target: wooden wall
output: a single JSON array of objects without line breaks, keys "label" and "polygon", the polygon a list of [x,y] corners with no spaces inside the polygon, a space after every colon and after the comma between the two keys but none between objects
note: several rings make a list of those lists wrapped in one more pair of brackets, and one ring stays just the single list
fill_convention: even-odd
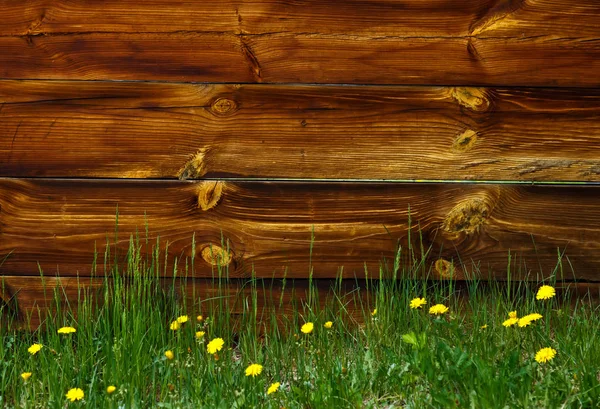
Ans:
[{"label": "wooden wall", "polygon": [[[17,297],[26,312],[41,304],[39,268],[48,276],[60,275],[68,293],[78,285],[73,278],[89,276],[95,249],[102,254],[108,236],[112,239],[118,205],[120,247],[127,248],[129,236],[147,222],[152,239],[160,235],[171,260],[192,254],[192,235],[201,259],[191,277],[204,289],[218,262],[206,249],[220,249],[232,277],[308,278],[311,235],[315,237],[312,259],[315,278],[327,282],[343,268],[344,278],[364,277],[365,266],[376,275],[383,259],[393,260],[398,243],[405,247],[421,234],[431,277],[445,278],[452,264],[457,278],[466,278],[477,265],[486,278],[505,280],[510,251],[513,276],[524,279],[548,277],[555,273],[559,253],[563,255],[563,273],[566,280],[600,281],[600,5],[590,0],[301,0],[213,0],[173,2],[164,0],[106,0],[99,2],[55,0],[0,0],[0,251],[5,303]],[[220,248],[223,238],[231,244],[229,250]]]}]

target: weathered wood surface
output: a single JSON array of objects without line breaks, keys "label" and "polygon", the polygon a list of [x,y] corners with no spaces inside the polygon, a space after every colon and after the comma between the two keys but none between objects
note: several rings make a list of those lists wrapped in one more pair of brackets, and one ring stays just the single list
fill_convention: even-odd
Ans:
[{"label": "weathered wood surface", "polygon": [[[37,275],[38,263],[46,275],[89,276],[95,246],[100,255],[98,275],[104,274],[102,263],[105,243],[114,238],[116,209],[119,205],[119,253],[124,257],[130,235],[138,229],[143,237],[146,219],[151,234],[150,245],[154,244],[156,234],[161,236],[163,250],[167,240],[170,264],[177,256],[181,273],[184,258],[192,255],[192,234],[195,238],[196,266],[192,277],[209,278],[216,274],[216,265],[227,266],[231,278],[256,277],[307,278],[309,270],[311,231],[315,236],[312,258],[315,278],[334,278],[343,266],[344,278],[365,277],[365,268],[376,277],[384,256],[390,268],[399,242],[406,251],[408,242],[409,210],[412,221],[412,245],[418,249],[418,227],[422,232],[424,249],[430,249],[424,270],[433,278],[447,278],[452,262],[456,269],[455,278],[462,279],[471,273],[473,262],[480,266],[481,278],[505,279],[509,250],[513,255],[512,278],[537,279],[551,275],[557,262],[557,253],[565,251],[569,260],[563,259],[563,277],[599,281],[600,255],[600,187],[570,187],[438,184],[243,182],[204,181],[199,183],[175,181],[29,180],[2,179],[0,183],[0,255],[11,253],[0,269],[3,275]],[[169,264],[163,274],[172,276],[173,270]]]},{"label": "weathered wood surface", "polygon": [[[160,285],[164,288],[168,302],[179,302],[190,313],[210,316],[221,309],[228,312],[234,319],[243,315],[249,316],[255,298],[257,306],[257,320],[267,322],[271,319],[272,314],[278,318],[287,317],[291,319],[294,311],[300,311],[309,298],[309,284],[307,279],[289,281],[285,283],[281,280],[256,280],[254,288],[249,281],[231,280],[220,284],[210,279],[162,279]],[[92,305],[101,305],[104,301],[103,278],[76,277],[2,276],[0,280],[0,305],[3,309],[0,319],[12,317],[14,326],[37,328],[49,315],[57,312],[57,303],[63,313],[71,313],[77,317],[79,299],[94,300]],[[333,280],[312,280],[312,300],[317,301],[322,309],[327,303],[330,308],[338,308],[344,311],[343,315],[358,319],[363,313],[363,308],[369,312],[371,298],[366,290],[365,281],[346,280],[340,283]],[[109,277],[107,283],[110,287],[114,281]],[[338,297],[333,296],[334,290]]]},{"label": "weathered wood surface", "polygon": [[22,177],[185,178],[212,177],[375,179],[399,180],[428,179],[578,181],[600,181],[600,89],[427,87],[226,85],[29,81],[0,81],[0,175]]},{"label": "weathered wood surface", "polygon": [[167,1],[133,2],[76,3],[64,1],[19,2],[5,0],[0,12],[0,78],[150,80],[219,82],[278,82],[483,85],[598,86],[600,63],[599,11],[595,4],[584,0],[528,2],[518,0],[502,2],[487,0],[472,2],[448,1],[379,1],[307,2],[209,1],[182,3],[175,7]]}]

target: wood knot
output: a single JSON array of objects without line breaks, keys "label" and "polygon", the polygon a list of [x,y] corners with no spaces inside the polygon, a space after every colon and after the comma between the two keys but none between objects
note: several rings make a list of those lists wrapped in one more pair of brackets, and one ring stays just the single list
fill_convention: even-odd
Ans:
[{"label": "wood knot", "polygon": [[484,223],[489,214],[489,207],[482,199],[469,199],[457,204],[449,213],[443,222],[441,227],[443,231],[453,236],[463,232],[467,234],[471,234],[479,231],[479,227]]},{"label": "wood knot", "polygon": [[488,110],[491,104],[488,96],[484,88],[468,87],[451,88],[451,96],[461,105],[477,112],[484,112]]},{"label": "wood knot", "polygon": [[213,266],[219,266],[223,267],[229,265],[233,258],[231,251],[226,250],[219,246],[212,244],[210,245],[205,245],[201,252],[201,256],[204,261]]},{"label": "wood knot", "polygon": [[198,207],[205,211],[206,211],[216,206],[221,198],[224,184],[224,182],[220,181],[204,181],[198,185],[197,196]]},{"label": "wood knot", "polygon": [[439,278],[445,279],[454,278],[454,267],[453,263],[441,258],[434,263],[434,267],[435,271],[438,275]]},{"label": "wood knot", "polygon": [[476,142],[478,137],[478,133],[471,129],[467,129],[456,137],[454,141],[452,146],[452,150],[456,152],[464,152],[468,151],[473,148]]},{"label": "wood knot", "polygon": [[226,98],[219,98],[213,102],[211,106],[211,109],[214,114],[218,116],[228,116],[234,113],[238,108],[236,101]]},{"label": "wood knot", "polygon": [[183,167],[179,170],[177,175],[180,180],[199,178],[205,175],[207,171],[206,160],[207,155],[210,150],[209,146],[201,149],[189,159]]}]

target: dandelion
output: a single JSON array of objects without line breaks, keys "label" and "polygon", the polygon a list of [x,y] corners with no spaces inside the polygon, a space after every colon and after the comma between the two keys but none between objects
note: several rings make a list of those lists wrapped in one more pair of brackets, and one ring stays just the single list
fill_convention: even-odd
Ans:
[{"label": "dandelion", "polygon": [[480,329],[485,329],[489,326],[486,324],[485,324],[481,326]]},{"label": "dandelion", "polygon": [[449,310],[449,308],[442,304],[436,304],[430,308],[429,313],[433,315],[441,315],[445,313]]},{"label": "dandelion", "polygon": [[537,300],[544,300],[552,298],[555,296],[555,290],[552,286],[544,285],[539,288],[536,297]]},{"label": "dandelion", "polygon": [[275,382],[270,385],[267,391],[267,395],[269,395],[276,392],[280,387],[280,382]]},{"label": "dandelion", "polygon": [[417,309],[422,308],[425,304],[426,306],[427,302],[425,298],[415,298],[410,301],[410,308],[413,309]]},{"label": "dandelion", "polygon": [[262,372],[263,368],[263,366],[259,364],[252,364],[248,366],[245,372],[245,375],[254,377],[258,375]]},{"label": "dandelion", "polygon": [[204,318],[203,317],[202,315],[198,315],[196,318],[197,322],[202,322]]},{"label": "dandelion", "polygon": [[71,388],[66,395],[66,398],[73,402],[77,400],[80,400],[84,398],[84,393],[82,389],[78,388]]},{"label": "dandelion", "polygon": [[309,334],[313,331],[314,327],[314,324],[311,322],[309,322],[302,325],[301,330],[304,334]]},{"label": "dandelion", "polygon": [[555,356],[557,352],[555,349],[548,347],[547,348],[543,348],[538,351],[535,356],[535,360],[539,363],[544,363],[549,361],[553,359]]},{"label": "dandelion", "polygon": [[525,327],[529,325],[533,322],[542,318],[544,317],[542,315],[537,313],[532,313],[534,314],[530,314],[523,317],[518,320],[518,326],[521,327]]},{"label": "dandelion", "polygon": [[181,325],[178,321],[173,321],[172,323],[171,321],[170,328],[171,330],[175,331],[179,329],[180,329]]},{"label": "dandelion", "polygon": [[377,308],[375,308],[371,313],[372,316],[376,316],[377,314]]},{"label": "dandelion", "polygon": [[183,316],[179,316],[176,320],[179,324],[182,324],[188,321],[188,316],[186,315],[181,315]]},{"label": "dandelion", "polygon": [[174,358],[174,353],[170,350],[166,350],[164,354],[168,360],[173,360]]},{"label": "dandelion", "polygon": [[30,372],[25,372],[20,375],[24,381],[27,381],[32,375],[32,373]]},{"label": "dandelion", "polygon": [[517,318],[517,311],[512,311],[508,313],[509,317],[510,318]]},{"label": "dandelion", "polygon": [[195,333],[195,337],[198,339],[203,338],[205,334],[205,332],[203,331],[198,331]]},{"label": "dandelion", "polygon": [[215,354],[222,349],[224,344],[224,340],[221,338],[214,338],[214,339],[210,341],[207,345],[207,352],[211,354]]},{"label": "dandelion", "polygon": [[514,325],[518,323],[519,319],[515,317],[516,318],[510,318],[504,321],[502,325],[505,327],[509,327]]},{"label": "dandelion", "polygon": [[111,385],[109,386],[108,386],[106,390],[107,394],[112,394],[114,391],[115,393],[116,387],[112,385]]},{"label": "dandelion", "polygon": [[333,322],[331,321],[327,321],[324,325],[324,327],[328,329],[332,328],[333,324]]},{"label": "dandelion", "polygon": [[66,334],[75,333],[76,331],[76,329],[72,327],[63,327],[57,330],[59,331],[56,331],[60,334]]},{"label": "dandelion", "polygon": [[28,352],[32,355],[34,355],[42,349],[43,345],[41,344],[33,344],[28,348]]}]

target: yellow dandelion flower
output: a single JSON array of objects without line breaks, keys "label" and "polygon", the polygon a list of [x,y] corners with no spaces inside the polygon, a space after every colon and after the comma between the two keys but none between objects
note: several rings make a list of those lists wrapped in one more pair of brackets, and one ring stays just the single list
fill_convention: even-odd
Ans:
[{"label": "yellow dandelion flower", "polygon": [[275,382],[270,385],[267,391],[267,395],[269,395],[276,392],[280,387],[280,382]]},{"label": "yellow dandelion flower", "polygon": [[179,324],[182,324],[188,321],[188,316],[186,315],[181,315],[183,316],[179,316],[176,320]]},{"label": "yellow dandelion flower", "polygon": [[547,347],[548,348],[543,348],[538,351],[535,356],[535,360],[540,363],[544,363],[549,361],[553,359],[556,355],[557,351],[553,348]]},{"label": "yellow dandelion flower", "polygon": [[78,388],[71,388],[66,395],[66,398],[73,402],[77,400],[80,400],[84,398],[84,393],[82,389]]},{"label": "yellow dandelion flower", "polygon": [[60,334],[66,334],[75,333],[76,331],[76,329],[72,327],[63,327],[57,330],[59,331],[56,331]]},{"label": "yellow dandelion flower", "polygon": [[196,338],[200,339],[200,338],[204,337],[205,333],[204,331],[197,331],[195,334]]},{"label": "yellow dandelion flower", "polygon": [[433,315],[441,315],[446,313],[449,309],[449,308],[442,304],[436,304],[429,309],[429,313]]},{"label": "yellow dandelion flower", "polygon": [[175,331],[179,329],[180,329],[181,325],[178,321],[173,321],[172,323],[171,321],[170,328],[171,330]]},{"label": "yellow dandelion flower", "polygon": [[32,373],[30,372],[25,372],[20,375],[24,381],[27,381],[32,375]]},{"label": "yellow dandelion flower", "polygon": [[32,355],[34,355],[42,349],[43,345],[41,344],[33,344],[28,348],[28,352]]},{"label": "yellow dandelion flower", "polygon": [[210,341],[207,345],[207,352],[211,354],[215,354],[223,348],[224,344],[224,340],[221,338],[214,338],[214,339]]},{"label": "yellow dandelion flower", "polygon": [[166,350],[164,354],[168,360],[173,360],[174,358],[174,353],[170,350]]},{"label": "yellow dandelion flower", "polygon": [[309,322],[302,325],[301,330],[301,332],[305,334],[309,334],[313,331],[314,327],[314,324],[311,322]]},{"label": "yellow dandelion flower", "polygon": [[202,322],[204,318],[203,317],[202,315],[198,315],[196,318],[196,319],[198,322]]},{"label": "yellow dandelion flower", "polygon": [[377,308],[375,308],[371,313],[372,316],[376,316],[377,314]]},{"label": "yellow dandelion flower", "polygon": [[510,318],[506,320],[505,320],[502,325],[506,327],[509,327],[514,325],[518,323],[519,319],[517,318]]},{"label": "yellow dandelion flower", "polygon": [[517,311],[512,311],[508,313],[509,317],[510,318],[517,318]]},{"label": "yellow dandelion flower", "polygon": [[259,364],[252,364],[248,366],[245,372],[245,375],[254,377],[258,375],[262,372],[263,368],[263,366]]},{"label": "yellow dandelion flower", "polygon": [[542,318],[543,317],[542,315],[537,313],[532,313],[534,314],[530,314],[523,317],[518,320],[518,326],[521,327],[525,327],[529,325],[533,322]]},{"label": "yellow dandelion flower", "polygon": [[489,326],[486,324],[485,324],[481,326],[480,329],[485,329]]},{"label": "yellow dandelion flower", "polygon": [[324,325],[324,327],[328,329],[332,328],[333,324],[333,322],[331,321],[327,321]]},{"label": "yellow dandelion flower", "polygon": [[410,301],[410,307],[411,309],[415,309],[422,308],[425,304],[426,306],[427,302],[425,298],[415,298]]},{"label": "yellow dandelion flower", "polygon": [[555,290],[552,286],[544,285],[539,288],[536,297],[537,300],[543,300],[553,298],[555,295]]},{"label": "yellow dandelion flower", "polygon": [[107,387],[106,391],[108,394],[112,394],[114,391],[115,393],[116,387],[112,385],[111,385]]}]

